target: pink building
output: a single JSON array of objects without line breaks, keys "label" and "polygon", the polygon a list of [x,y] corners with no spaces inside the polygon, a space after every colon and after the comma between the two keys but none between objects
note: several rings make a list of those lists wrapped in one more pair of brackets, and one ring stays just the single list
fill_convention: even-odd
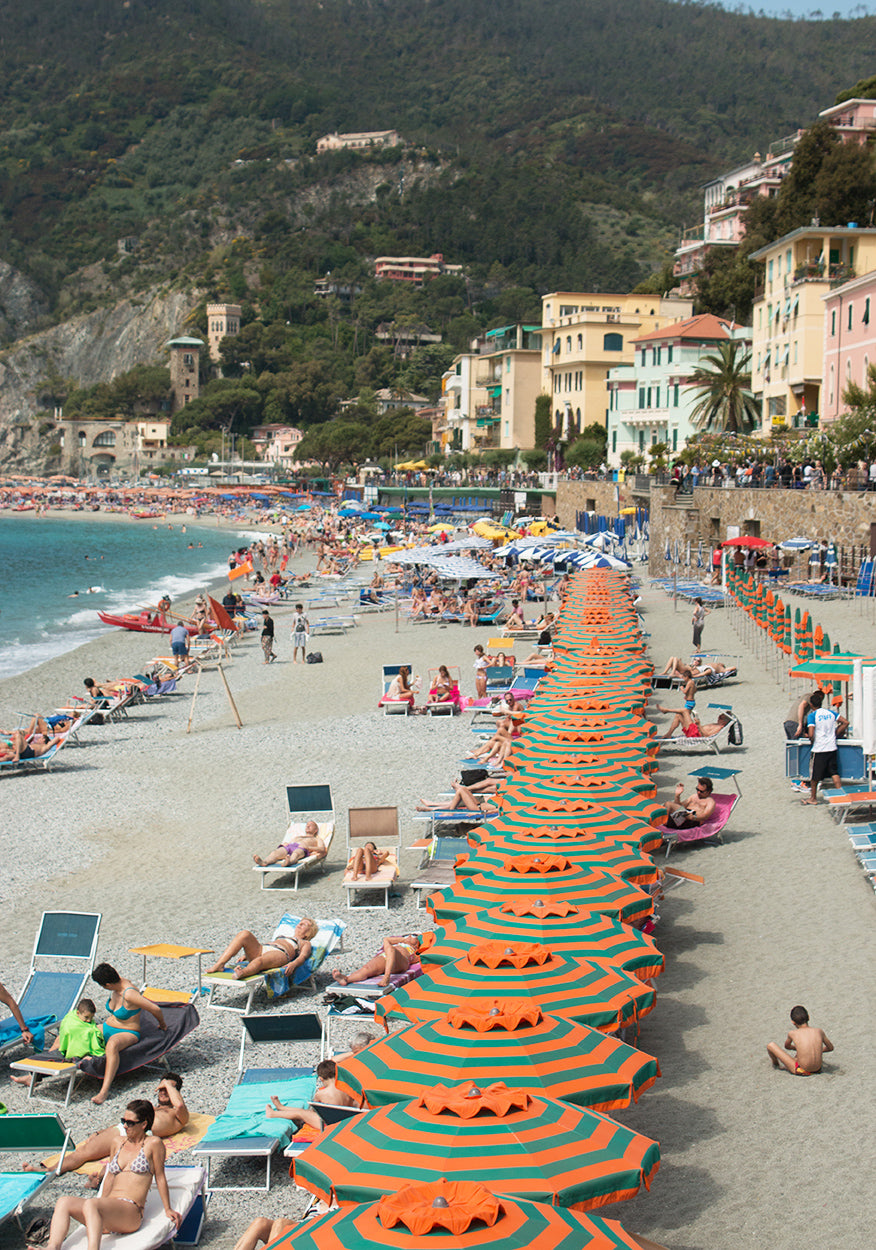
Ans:
[{"label": "pink building", "polygon": [[451,274],[458,275],[462,273],[462,266],[446,264],[441,253],[436,253],[427,258],[380,256],[375,258],[375,278],[410,282],[420,286],[430,278],[442,274]]},{"label": "pink building", "polygon": [[296,460],[297,447],[303,436],[302,431],[296,428],[274,423],[258,426],[253,431],[252,440],[259,458],[285,468],[291,468]]},{"label": "pink building", "polygon": [[829,122],[845,143],[865,144],[876,129],[876,100],[872,99],[852,98],[820,112],[818,116]]},{"label": "pink building", "polygon": [[872,271],[829,291],[823,298],[825,308],[824,327],[824,373],[820,405],[822,422],[832,421],[848,410],[841,397],[851,381],[867,389],[869,364],[876,364],[876,271]]}]

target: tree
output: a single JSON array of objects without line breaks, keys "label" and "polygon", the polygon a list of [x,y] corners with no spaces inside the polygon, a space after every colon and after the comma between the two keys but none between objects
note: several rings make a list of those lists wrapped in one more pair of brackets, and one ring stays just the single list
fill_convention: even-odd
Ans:
[{"label": "tree", "polygon": [[564,458],[566,463],[574,467],[579,467],[587,469],[598,467],[604,457],[605,445],[603,441],[590,438],[579,437],[568,448],[565,452]]},{"label": "tree", "polygon": [[552,433],[552,397],[548,394],[541,394],[536,398],[535,405],[534,430],[534,442],[535,448],[545,449]]},{"label": "tree", "polygon": [[700,429],[713,432],[745,433],[756,428],[760,415],[757,403],[751,391],[750,350],[741,340],[729,340],[719,344],[715,351],[702,357],[700,367],[691,375],[690,384],[697,389],[699,398],[691,413],[691,423]]},{"label": "tree", "polygon": [[528,469],[533,472],[537,472],[546,470],[548,461],[547,452],[542,448],[538,447],[536,448],[522,451],[521,456]]}]

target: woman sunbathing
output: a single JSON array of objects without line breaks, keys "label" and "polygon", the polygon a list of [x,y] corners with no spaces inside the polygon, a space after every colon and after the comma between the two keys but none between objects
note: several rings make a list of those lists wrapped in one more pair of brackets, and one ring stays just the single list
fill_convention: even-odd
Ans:
[{"label": "woman sunbathing", "polygon": [[164,1166],[166,1154],[163,1140],[148,1134],[153,1125],[155,1113],[150,1101],[138,1099],[128,1104],[121,1123],[125,1136],[109,1163],[102,1196],[87,1199],[66,1195],[58,1199],[52,1218],[49,1239],[44,1250],[59,1250],[67,1236],[72,1218],[87,1228],[87,1250],[97,1250],[104,1233],[131,1234],[141,1227],[148,1192],[154,1179],[166,1216],[177,1230],[182,1222],[180,1214],[172,1209]]},{"label": "woman sunbathing", "polygon": [[352,873],[352,879],[355,880],[364,874],[365,880],[371,880],[373,874],[381,868],[390,858],[390,852],[378,850],[374,841],[368,841],[364,847],[357,848],[351,856],[347,864],[347,870]]},{"label": "woman sunbathing", "polygon": [[499,726],[491,737],[473,754],[473,758],[479,759],[486,765],[493,768],[499,768],[503,767],[514,745],[516,739],[511,731]]},{"label": "woman sunbathing", "polygon": [[449,699],[453,688],[453,682],[446,665],[440,665],[437,676],[427,695],[427,704],[446,702]]},{"label": "woman sunbathing", "polygon": [[264,859],[257,855],[253,856],[254,863],[261,868],[275,864],[285,867],[289,867],[312,855],[323,858],[328,854],[324,841],[320,838],[317,822],[310,820],[305,823],[304,833],[292,834],[292,827],[287,835],[291,840],[280,845]]},{"label": "woman sunbathing", "polygon": [[0,762],[16,763],[39,758],[48,753],[56,744],[60,745],[64,738],[63,733],[53,736],[36,735],[29,742],[24,730],[16,730],[9,734],[9,743],[0,743]]},{"label": "woman sunbathing", "polygon": [[417,811],[452,811],[462,807],[475,812],[483,811],[483,805],[487,794],[495,794],[499,788],[499,781],[493,778],[487,778],[468,787],[456,782],[453,783],[454,794],[451,800],[431,802],[421,800],[417,806]]},{"label": "woman sunbathing", "polygon": [[383,951],[346,977],[337,970],[332,971],[332,978],[341,986],[370,979],[376,976],[382,977],[379,984],[384,987],[389,985],[392,974],[407,972],[412,964],[419,959],[420,937],[414,933],[384,938]]},{"label": "woman sunbathing", "polygon": [[262,945],[250,930],[240,931],[215,963],[205,970],[210,975],[224,970],[226,965],[235,955],[241,954],[246,958],[236,966],[233,974],[235,979],[240,980],[266,971],[282,969],[288,978],[310,955],[312,950],[311,941],[318,931],[318,926],[312,918],[303,918],[296,926],[293,937],[279,937]]},{"label": "woman sunbathing", "polygon": [[101,1026],[106,1047],[104,1075],[100,1091],[90,1100],[98,1106],[105,1101],[120,1063],[120,1052],[140,1041],[140,1017],[143,1009],[153,1015],[162,1031],[167,1028],[161,1008],[143,996],[128,979],[124,978],[110,964],[102,963],[93,970],[92,979],[101,986],[111,992],[105,1004],[109,1019]]},{"label": "woman sunbathing", "polygon": [[385,702],[400,702],[407,701],[410,707],[414,707],[415,696],[414,691],[410,683],[410,669],[402,664],[398,673],[391,681],[384,697]]}]

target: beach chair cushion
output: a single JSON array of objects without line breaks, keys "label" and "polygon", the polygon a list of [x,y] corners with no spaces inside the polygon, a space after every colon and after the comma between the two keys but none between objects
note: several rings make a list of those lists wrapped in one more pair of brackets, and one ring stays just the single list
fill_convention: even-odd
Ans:
[{"label": "beach chair cushion", "polygon": [[660,831],[663,835],[668,847],[678,844],[690,844],[714,839],[718,837],[725,826],[739,798],[736,794],[712,794],[715,804],[715,811],[709,820],[701,824],[687,829],[666,825],[660,826]]},{"label": "beach chair cushion", "polygon": [[[104,1234],[101,1238],[101,1250],[152,1250],[172,1240],[176,1230],[174,1224],[165,1216],[163,1206],[154,1181],[147,1195],[142,1222],[135,1232],[127,1234]],[[204,1168],[199,1167],[165,1167],[165,1173],[167,1180],[172,1210],[179,1212],[184,1220],[200,1197],[203,1201],[205,1178]],[[65,1250],[85,1250],[87,1243],[87,1232],[84,1227],[74,1225],[74,1229],[62,1244]]]},{"label": "beach chair cushion", "polygon": [[[161,1031],[153,1015],[145,1011],[141,1013],[141,1033],[137,1042],[119,1052],[119,1076],[149,1064],[154,1063],[177,1046],[183,1039],[199,1025],[200,1018],[194,1005],[166,1003],[161,1006],[167,1028]],[[77,1063],[80,1071],[90,1076],[102,1079],[105,1068],[105,1056],[86,1056]]]},{"label": "beach chair cushion", "polygon": [[[267,973],[264,977],[269,998],[281,996],[294,986],[301,985],[310,980],[323,963],[326,957],[340,947],[347,922],[337,919],[314,918],[319,927],[316,935],[311,941],[312,950],[310,956],[296,969],[291,980],[281,971]],[[301,918],[287,913],[281,919],[272,937],[294,937],[295,929]]]},{"label": "beach chair cushion", "polygon": [[312,1074],[291,1079],[275,1079],[259,1082],[243,1082],[233,1088],[226,1108],[209,1128],[201,1143],[206,1146],[220,1142],[257,1137],[273,1139],[277,1143],[288,1143],[296,1126],[290,1120],[268,1118],[265,1114],[265,1106],[270,1096],[275,1094],[285,1104],[303,1108],[308,1106],[316,1092],[316,1077]]},{"label": "beach chair cushion", "polygon": [[[389,857],[372,876],[367,882],[362,875],[354,880],[350,867],[345,869],[343,884],[346,888],[355,888],[359,889],[378,888],[383,889],[394,882],[399,874],[399,867],[397,853],[393,848],[389,853]],[[388,848],[379,848],[383,850]]]},{"label": "beach chair cushion", "polygon": [[0,1173],[0,1223],[8,1218],[25,1206],[30,1199],[45,1184],[45,1177],[40,1173],[25,1173],[19,1172]]}]

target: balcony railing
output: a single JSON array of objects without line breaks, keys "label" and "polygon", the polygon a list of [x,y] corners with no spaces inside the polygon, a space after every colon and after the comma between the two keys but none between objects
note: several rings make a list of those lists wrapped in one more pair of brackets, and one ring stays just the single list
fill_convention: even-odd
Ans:
[{"label": "balcony railing", "polygon": [[799,265],[794,269],[793,285],[803,282],[822,281],[828,280],[832,286],[840,285],[856,277],[856,272],[853,267],[839,263],[833,263],[826,266],[822,260]]}]

